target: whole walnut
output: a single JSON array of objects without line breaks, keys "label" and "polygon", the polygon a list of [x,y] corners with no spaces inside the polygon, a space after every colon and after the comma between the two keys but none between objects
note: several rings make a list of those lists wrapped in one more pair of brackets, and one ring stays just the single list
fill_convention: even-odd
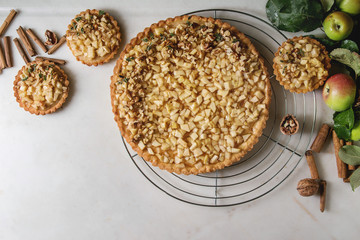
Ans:
[{"label": "whole walnut", "polygon": [[319,180],[316,179],[306,178],[307,179],[303,179],[298,182],[297,189],[300,195],[303,196],[311,196],[317,193],[319,189]]}]

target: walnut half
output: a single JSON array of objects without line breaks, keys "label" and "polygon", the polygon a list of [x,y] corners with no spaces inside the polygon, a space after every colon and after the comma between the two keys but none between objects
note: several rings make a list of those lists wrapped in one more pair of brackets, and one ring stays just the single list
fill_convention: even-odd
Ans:
[{"label": "walnut half", "polygon": [[280,130],[283,134],[287,135],[291,135],[295,134],[298,130],[299,128],[299,124],[297,120],[294,115],[288,114],[282,120],[280,124]]},{"label": "walnut half", "polygon": [[46,39],[45,45],[53,45],[57,43],[58,42],[57,37],[55,33],[49,30],[46,30],[45,34],[46,38]]}]

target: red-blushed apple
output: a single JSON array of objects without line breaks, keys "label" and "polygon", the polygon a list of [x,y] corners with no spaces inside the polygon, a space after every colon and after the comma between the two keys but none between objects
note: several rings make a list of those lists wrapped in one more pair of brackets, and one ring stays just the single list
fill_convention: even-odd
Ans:
[{"label": "red-blushed apple", "polygon": [[325,19],[323,23],[323,27],[326,35],[331,39],[337,41],[343,40],[348,37],[351,33],[353,29],[354,24],[352,19],[348,14],[344,12],[337,11],[328,15]]},{"label": "red-blushed apple", "polygon": [[336,4],[339,8],[342,11],[354,16],[355,15],[360,14],[360,0],[336,0]]},{"label": "red-blushed apple", "polygon": [[323,88],[323,98],[328,107],[338,112],[343,111],[351,107],[355,100],[356,92],[356,85],[354,81],[350,76],[346,74],[339,73],[330,77],[326,82]]}]

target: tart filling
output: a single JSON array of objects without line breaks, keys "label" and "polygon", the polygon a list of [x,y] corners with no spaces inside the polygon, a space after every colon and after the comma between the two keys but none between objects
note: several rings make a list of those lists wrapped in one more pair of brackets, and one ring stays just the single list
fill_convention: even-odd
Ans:
[{"label": "tart filling", "polygon": [[277,79],[285,88],[292,92],[303,93],[315,90],[324,83],[328,76],[328,71],[330,68],[330,59],[327,52],[324,47],[317,41],[308,37],[295,37],[288,40],[282,44],[275,55],[273,68]]},{"label": "tart filling", "polygon": [[267,71],[261,58],[249,39],[228,24],[211,18],[182,16],[162,21],[146,29],[130,42],[120,56],[112,76],[111,91],[113,110],[116,120],[123,135],[130,144],[143,158],[168,171],[185,174],[208,172],[223,168],[237,161],[249,151],[258,140],[266,123],[271,92]]},{"label": "tart filling", "polygon": [[43,115],[49,113],[55,112],[64,102],[68,95],[69,82],[65,73],[57,66],[55,64],[48,61],[34,61],[24,66],[18,73],[14,82],[14,94],[21,107],[30,112],[38,115],[41,114]]},{"label": "tart filling", "polygon": [[77,15],[71,22],[66,33],[67,44],[76,58],[83,63],[89,65],[95,65],[102,64],[109,61],[116,53],[119,47],[121,39],[120,29],[116,21],[107,13],[103,11],[93,10],[87,10]]}]

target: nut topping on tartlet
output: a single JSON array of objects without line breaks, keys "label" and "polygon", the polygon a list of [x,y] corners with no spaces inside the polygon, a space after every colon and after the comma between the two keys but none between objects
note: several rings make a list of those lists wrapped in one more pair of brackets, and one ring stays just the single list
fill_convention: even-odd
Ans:
[{"label": "nut topping on tartlet", "polygon": [[33,114],[39,115],[39,114],[43,115],[54,112],[59,108],[60,108],[65,101],[68,95],[69,86],[69,82],[66,75],[60,67],[49,61],[33,61],[22,67],[22,68],[18,73],[14,82],[14,94],[21,107]]},{"label": "nut topping on tartlet", "polygon": [[71,22],[66,33],[67,44],[70,49],[77,60],[89,66],[93,65],[95,66],[107,62],[112,58],[113,58],[119,48],[121,39],[120,29],[116,21],[107,13],[101,10],[89,10],[89,9],[77,15]]},{"label": "nut topping on tartlet", "polygon": [[281,45],[275,55],[273,67],[276,78],[284,88],[292,92],[300,93],[304,93],[315,90],[322,85],[327,78],[330,67],[330,59],[324,46],[314,39],[307,37],[295,37],[288,40]]}]

